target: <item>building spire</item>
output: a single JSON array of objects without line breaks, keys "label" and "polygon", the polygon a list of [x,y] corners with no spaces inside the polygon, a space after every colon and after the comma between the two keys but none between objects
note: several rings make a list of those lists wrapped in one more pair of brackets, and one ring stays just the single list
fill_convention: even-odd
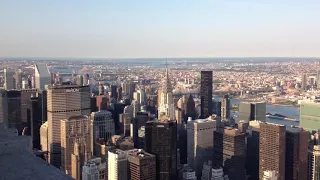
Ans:
[{"label": "building spire", "polygon": [[167,57],[166,59],[166,77],[168,81],[168,68]]}]

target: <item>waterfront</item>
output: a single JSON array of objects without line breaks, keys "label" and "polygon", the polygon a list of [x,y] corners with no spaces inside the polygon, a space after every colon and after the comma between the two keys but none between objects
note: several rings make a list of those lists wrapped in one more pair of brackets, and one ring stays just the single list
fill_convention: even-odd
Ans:
[{"label": "waterfront", "polygon": [[[269,104],[267,104],[266,108],[266,112],[268,113],[275,114],[275,113],[287,116],[291,118],[295,118],[296,120],[300,120],[300,111],[298,107],[290,106],[281,106]],[[293,125],[298,126],[299,124],[299,122],[292,121],[286,120],[282,120],[266,118],[266,121],[269,122],[273,123],[286,125],[288,126]],[[234,105],[238,105],[241,101],[242,100],[232,99],[231,100],[231,104]],[[238,121],[237,114],[237,112],[234,113],[232,112],[233,117]],[[216,95],[215,100],[219,100],[222,98],[217,96]]]}]

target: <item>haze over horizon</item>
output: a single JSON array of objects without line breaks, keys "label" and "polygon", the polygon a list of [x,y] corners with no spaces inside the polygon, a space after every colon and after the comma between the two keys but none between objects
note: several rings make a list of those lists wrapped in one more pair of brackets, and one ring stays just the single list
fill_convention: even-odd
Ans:
[{"label": "haze over horizon", "polygon": [[147,58],[152,57],[156,58],[171,57],[183,58],[206,57],[320,57],[320,25],[317,21],[317,17],[320,17],[320,1],[312,0],[305,2],[298,0],[268,0],[253,1],[249,0],[203,0],[199,1],[183,0],[143,1],[139,0],[135,1],[94,1],[74,0],[66,1],[60,0],[43,2],[39,0],[5,0],[0,2],[0,57],[35,57],[58,58]]}]

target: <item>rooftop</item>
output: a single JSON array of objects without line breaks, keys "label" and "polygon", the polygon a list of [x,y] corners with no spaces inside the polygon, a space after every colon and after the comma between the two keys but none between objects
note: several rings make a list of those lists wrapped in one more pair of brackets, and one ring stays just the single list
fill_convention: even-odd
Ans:
[{"label": "rooftop", "polygon": [[148,158],[153,157],[155,157],[155,155],[148,153],[141,149],[131,149],[133,150],[129,150],[125,152],[130,156],[140,159]]},{"label": "rooftop", "polygon": [[50,77],[51,79],[51,75],[49,70],[46,64],[44,64],[38,63],[40,64],[35,64],[35,68],[42,78],[43,77]]}]

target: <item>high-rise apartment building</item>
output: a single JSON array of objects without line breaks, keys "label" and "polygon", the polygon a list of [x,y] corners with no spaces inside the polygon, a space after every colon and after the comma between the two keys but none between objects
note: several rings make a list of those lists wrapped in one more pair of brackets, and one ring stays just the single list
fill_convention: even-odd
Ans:
[{"label": "high-rise apartment building", "polygon": [[300,106],[300,126],[307,130],[311,132],[314,132],[320,129],[320,113],[319,109],[320,107],[320,103],[313,102],[309,102],[303,101]]},{"label": "high-rise apartment building", "polygon": [[308,89],[307,88],[307,75],[305,74],[302,75],[301,84],[301,88],[304,90]]},{"label": "high-rise apartment building", "polygon": [[221,101],[221,120],[230,120],[231,116],[230,113],[231,109],[231,105],[229,95],[224,95]]},{"label": "high-rise apartment building", "polygon": [[200,90],[201,108],[201,115],[200,113],[201,118],[206,118],[212,115],[212,94],[213,88],[212,90],[213,76],[212,71],[201,71],[201,85]]},{"label": "high-rise apartment building", "polygon": [[5,90],[11,90],[15,88],[14,77],[13,78],[15,71],[12,69],[4,69],[4,84]]},{"label": "high-rise apartment building", "polygon": [[51,75],[49,70],[46,64],[35,64],[35,68],[34,66],[35,72],[35,87],[38,89],[44,90],[45,89],[45,85],[51,85]]},{"label": "high-rise apartment building", "polygon": [[61,120],[70,118],[72,116],[86,115],[89,116],[91,112],[90,105],[90,90],[89,86],[51,86],[47,91],[47,106],[48,128],[48,144],[49,148],[48,151],[49,159],[49,163],[59,168],[61,164],[61,134],[60,130],[61,124]]},{"label": "high-rise apartment building", "polygon": [[284,180],[285,178],[285,162],[286,154],[285,156],[286,150],[286,127],[283,125],[267,123],[260,123],[260,140],[259,144],[260,148],[259,161],[259,179],[262,179],[265,171],[273,171],[277,172],[278,180]]},{"label": "high-rise apartment building", "polygon": [[201,172],[204,162],[208,161],[208,159],[212,159],[213,144],[214,140],[213,138],[213,134],[216,129],[216,120],[204,119],[193,120],[188,120],[187,125],[187,152],[188,156],[187,160],[190,167],[191,167],[196,171],[196,175],[199,177],[201,176]]},{"label": "high-rise apartment building", "polygon": [[116,149],[108,152],[108,180],[128,180],[127,171],[128,173],[128,167],[127,156],[126,152],[118,149]]},{"label": "high-rise apartment building", "polygon": [[157,179],[173,180],[177,179],[177,147],[176,143],[177,137],[177,128],[176,121],[151,121],[147,122],[145,129],[145,135],[146,151],[156,156],[157,166],[156,164],[157,172]]},{"label": "high-rise apartment building", "polygon": [[242,120],[246,121],[246,122],[254,120],[265,122],[266,114],[266,103],[264,102],[241,102],[239,105],[239,119]]},{"label": "high-rise apartment building", "polygon": [[[71,160],[71,155],[74,154],[76,159],[79,158],[80,166],[81,168],[85,161],[91,158],[91,139],[92,139],[90,131],[90,122],[88,116],[73,116],[67,119],[61,120],[61,169],[67,174],[71,174],[72,165]],[[76,149],[75,146],[76,143],[78,146]],[[74,152],[75,148],[77,151],[77,153]],[[77,148],[81,148],[79,150]]]},{"label": "high-rise apartment building", "polygon": [[145,152],[141,149],[132,149],[134,150],[130,150],[126,151],[127,155],[128,163],[128,179],[133,180],[156,180],[156,159],[155,155]]},{"label": "high-rise apartment building", "polygon": [[286,148],[285,177],[286,179],[299,180],[307,180],[308,174],[308,154],[309,136],[310,138],[309,132],[304,130],[303,128],[295,127],[287,127],[286,134]]},{"label": "high-rise apartment building", "polygon": [[224,129],[217,129],[214,133],[214,141],[213,162],[215,168],[219,168],[223,167],[224,172],[227,174],[230,179],[245,180],[246,178],[245,162],[246,158],[246,146],[245,133],[243,133],[239,130],[231,127],[227,127]]}]

